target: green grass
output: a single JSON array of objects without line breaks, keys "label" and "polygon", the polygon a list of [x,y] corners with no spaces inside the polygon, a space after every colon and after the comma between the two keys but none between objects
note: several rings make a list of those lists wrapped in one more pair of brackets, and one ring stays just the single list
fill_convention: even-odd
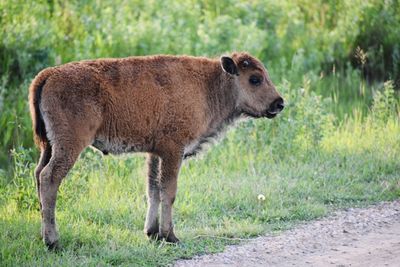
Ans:
[{"label": "green grass", "polygon": [[[288,94],[288,101],[293,107],[274,121],[254,120],[242,124],[237,129],[229,131],[226,138],[213,147],[210,152],[185,163],[181,171],[175,209],[176,232],[183,242],[179,246],[147,241],[142,231],[146,209],[145,186],[145,169],[143,156],[118,157],[104,156],[90,148],[85,151],[61,187],[58,199],[57,215],[63,249],[56,253],[48,252],[39,237],[40,221],[33,176],[34,163],[30,157],[30,152],[22,149],[14,151],[15,175],[12,179],[3,179],[0,213],[0,228],[4,230],[0,240],[0,260],[5,265],[60,265],[64,266],[109,265],[138,265],[155,266],[168,264],[179,258],[188,258],[194,255],[221,251],[225,245],[237,243],[239,238],[247,238],[267,232],[283,229],[299,221],[312,219],[325,215],[332,209],[400,198],[400,164],[398,157],[400,150],[400,128],[396,101],[392,97],[392,86],[387,83],[384,93],[375,99],[374,105],[367,118],[347,119],[336,128],[329,113],[323,113],[324,102],[317,96],[310,95],[294,103],[305,92]],[[382,103],[392,103],[392,109],[382,109]],[[266,197],[265,201],[257,200],[260,193]],[[303,118],[303,124],[295,124],[291,121],[299,121]],[[306,108],[309,102],[314,102],[314,107]],[[290,143],[285,138],[293,138]]]}]

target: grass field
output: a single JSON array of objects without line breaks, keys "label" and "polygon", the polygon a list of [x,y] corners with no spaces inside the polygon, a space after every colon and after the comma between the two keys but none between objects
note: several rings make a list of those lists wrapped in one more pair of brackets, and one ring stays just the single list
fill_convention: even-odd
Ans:
[{"label": "grass field", "polygon": [[[0,266],[103,266],[114,265],[137,266],[154,266],[167,265],[177,259],[224,250],[224,246],[263,233],[284,229],[298,222],[323,216],[333,209],[400,198],[400,130],[398,85],[400,54],[400,11],[396,1],[340,1],[196,1],[192,0],[158,1],[31,1],[0,1],[0,78],[0,221]],[[180,174],[174,213],[176,235],[183,241],[178,245],[148,241],[143,232],[146,207],[145,186],[145,155],[105,156],[88,147],[61,186],[57,204],[57,213],[62,249],[56,253],[47,251],[40,238],[40,217],[33,172],[37,159],[37,150],[33,147],[30,120],[27,105],[27,88],[35,73],[42,68],[74,60],[89,58],[165,53],[215,56],[234,50],[247,50],[260,58],[267,66],[273,80],[287,102],[284,112],[273,120],[262,119],[245,121],[230,129],[225,137],[196,158],[185,162]],[[265,200],[257,198],[261,193]]]},{"label": "grass field", "polygon": [[[302,115],[297,114],[301,105],[306,105],[309,99],[295,103],[292,111],[288,111],[274,121],[263,120],[244,122],[235,130],[229,131],[226,138],[211,149],[210,153],[185,163],[181,172],[175,210],[176,230],[183,242],[178,246],[147,241],[142,231],[146,205],[144,182],[145,172],[143,157],[103,157],[99,152],[89,149],[84,153],[62,186],[59,194],[57,214],[63,249],[57,253],[49,253],[42,244],[39,236],[40,220],[33,176],[33,164],[28,152],[18,149],[13,152],[16,168],[12,183],[2,186],[0,217],[0,228],[4,230],[0,238],[1,262],[6,265],[119,265],[164,265],[178,258],[219,251],[227,244],[236,243],[238,238],[245,238],[269,231],[282,229],[299,220],[309,220],[325,214],[333,208],[350,206],[398,198],[400,194],[400,165],[398,158],[400,147],[400,128],[397,110],[380,110],[384,103],[390,102],[390,92],[378,97],[373,110],[368,117],[359,120],[352,118],[335,127],[329,116],[312,110]],[[295,123],[296,115],[305,119],[302,124]],[[266,198],[263,202],[257,198],[262,193]]]}]

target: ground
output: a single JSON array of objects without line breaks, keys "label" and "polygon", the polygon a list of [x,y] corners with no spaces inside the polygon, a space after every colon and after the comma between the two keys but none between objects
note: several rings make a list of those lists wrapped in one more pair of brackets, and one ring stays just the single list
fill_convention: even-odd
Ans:
[{"label": "ground", "polygon": [[183,260],[176,262],[175,267],[188,266],[364,266],[400,266],[400,200],[393,202],[387,202],[364,208],[352,208],[336,212],[332,215],[319,220],[303,224],[278,234],[272,234],[260,237],[243,244],[228,247],[223,253],[199,256],[190,260]]}]

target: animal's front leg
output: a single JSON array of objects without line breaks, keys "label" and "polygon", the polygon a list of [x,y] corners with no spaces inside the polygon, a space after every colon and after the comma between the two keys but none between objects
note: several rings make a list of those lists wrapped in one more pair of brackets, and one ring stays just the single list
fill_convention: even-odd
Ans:
[{"label": "animal's front leg", "polygon": [[146,219],[144,229],[145,234],[151,238],[157,238],[159,230],[158,216],[158,212],[160,201],[159,179],[160,165],[160,159],[158,156],[150,154],[148,158],[148,169],[147,192],[147,199],[148,205]]},{"label": "animal's front leg", "polygon": [[172,214],[172,206],[174,202],[176,194],[177,188],[177,180],[180,167],[182,160],[182,154],[174,152],[175,153],[169,153],[162,157],[161,168],[160,187],[161,207],[161,211],[159,231],[159,238],[164,239],[168,242],[175,243],[180,241],[175,235],[173,231]]}]

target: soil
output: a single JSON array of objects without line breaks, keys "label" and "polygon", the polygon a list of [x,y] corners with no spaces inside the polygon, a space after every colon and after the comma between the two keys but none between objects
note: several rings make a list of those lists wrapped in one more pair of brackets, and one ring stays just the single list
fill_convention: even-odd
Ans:
[{"label": "soil", "polygon": [[175,266],[257,266],[363,266],[400,266],[400,200],[392,202],[386,202],[364,208],[352,208],[335,212],[330,216],[314,221],[305,223],[278,234],[271,234],[251,240],[244,244],[230,246],[223,252],[218,254],[197,256],[193,259],[176,261]]}]

